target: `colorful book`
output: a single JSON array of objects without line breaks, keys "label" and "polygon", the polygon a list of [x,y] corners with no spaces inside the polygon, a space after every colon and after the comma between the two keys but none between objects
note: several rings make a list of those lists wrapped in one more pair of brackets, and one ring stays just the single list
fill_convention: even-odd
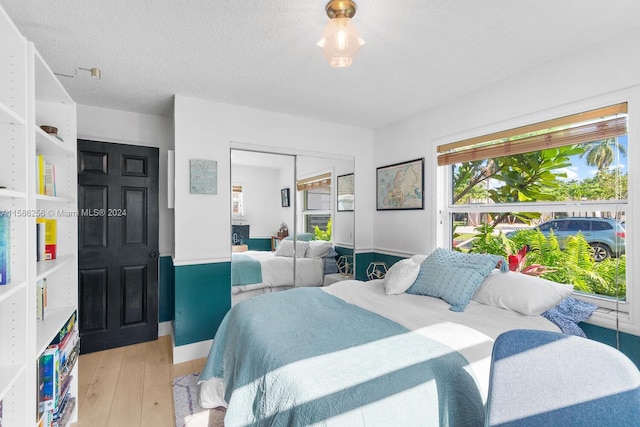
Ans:
[{"label": "colorful book", "polygon": [[57,220],[46,218],[45,221],[45,260],[51,260],[56,259],[57,255]]},{"label": "colorful book", "polygon": [[11,279],[11,220],[10,213],[6,211],[0,211],[0,285],[4,285],[10,283]]},{"label": "colorful book", "polygon": [[60,389],[59,378],[59,351],[56,349],[46,349],[39,359],[39,412],[55,410],[58,402]]},{"label": "colorful book", "polygon": [[37,261],[45,261],[45,249],[46,251],[45,236],[46,224],[44,218],[36,218],[36,240],[37,258],[36,256]]},{"label": "colorful book", "polygon": [[44,320],[47,308],[47,278],[42,279],[37,281],[36,286],[36,320],[40,321]]},{"label": "colorful book", "polygon": [[45,180],[44,174],[45,168],[45,161],[43,155],[39,154],[36,157],[36,166],[37,166],[36,170],[36,174],[37,190],[38,194],[45,194],[45,186],[44,188]]},{"label": "colorful book", "polygon": [[44,194],[51,196],[56,196],[55,185],[55,168],[53,164],[47,163],[45,161],[44,168]]}]

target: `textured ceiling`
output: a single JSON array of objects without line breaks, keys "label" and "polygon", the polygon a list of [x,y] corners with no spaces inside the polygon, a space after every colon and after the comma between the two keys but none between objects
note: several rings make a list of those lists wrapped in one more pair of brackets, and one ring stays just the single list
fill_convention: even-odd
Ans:
[{"label": "textured ceiling", "polygon": [[192,0],[0,0],[1,4],[25,36],[32,41],[55,73],[73,74],[76,67],[100,67],[103,80],[93,82],[85,71],[73,79],[59,78],[77,103],[136,112],[171,116],[174,93],[221,102],[376,129],[587,46],[615,37],[640,26],[640,0],[625,0],[360,0],[354,22],[366,43],[348,69],[331,69],[315,44],[326,26],[325,0],[287,2],[271,0],[238,1]]}]

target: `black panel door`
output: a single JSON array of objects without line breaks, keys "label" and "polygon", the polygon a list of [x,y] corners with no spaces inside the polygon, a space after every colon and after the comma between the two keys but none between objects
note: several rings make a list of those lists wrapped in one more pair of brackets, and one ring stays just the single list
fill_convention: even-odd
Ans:
[{"label": "black panel door", "polygon": [[158,339],[158,334],[158,154],[158,148],[78,140],[78,169],[79,245],[79,324],[81,340],[81,354]]}]

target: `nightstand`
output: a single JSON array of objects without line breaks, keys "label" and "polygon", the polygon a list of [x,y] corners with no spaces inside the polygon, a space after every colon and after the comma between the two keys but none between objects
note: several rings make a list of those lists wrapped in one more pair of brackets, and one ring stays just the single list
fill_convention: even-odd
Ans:
[{"label": "nightstand", "polygon": [[277,249],[279,244],[281,240],[285,238],[287,236],[282,236],[272,235],[271,238],[271,250],[274,251]]},{"label": "nightstand", "polygon": [[328,286],[337,282],[347,280],[351,280],[355,278],[352,276],[343,276],[343,275],[339,273],[335,273],[333,274],[325,274],[324,279],[323,286]]},{"label": "nightstand", "polygon": [[246,244],[242,244],[240,245],[232,245],[232,252],[246,252],[248,249],[248,245]]}]

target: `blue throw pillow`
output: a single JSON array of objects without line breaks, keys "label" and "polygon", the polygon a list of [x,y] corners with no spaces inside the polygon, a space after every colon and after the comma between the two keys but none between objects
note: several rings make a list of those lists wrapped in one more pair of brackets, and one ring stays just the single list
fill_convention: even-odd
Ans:
[{"label": "blue throw pillow", "polygon": [[501,268],[505,272],[509,268],[503,258],[495,255],[485,254],[471,254],[458,252],[441,248],[438,248],[421,263],[419,274],[414,283],[406,292],[412,294],[429,296],[443,299],[451,305],[450,310],[458,312],[463,311],[484,279],[494,270],[500,261],[502,261]]},{"label": "blue throw pillow", "polygon": [[[315,240],[315,234],[311,233],[297,233],[296,236],[296,240],[301,241],[308,241]],[[293,235],[290,235],[285,238],[285,240],[294,240]]]},{"label": "blue throw pillow", "polygon": [[338,251],[337,253],[333,247],[332,247],[329,253],[323,257],[323,270],[324,274],[334,274],[339,272],[337,264]]}]

